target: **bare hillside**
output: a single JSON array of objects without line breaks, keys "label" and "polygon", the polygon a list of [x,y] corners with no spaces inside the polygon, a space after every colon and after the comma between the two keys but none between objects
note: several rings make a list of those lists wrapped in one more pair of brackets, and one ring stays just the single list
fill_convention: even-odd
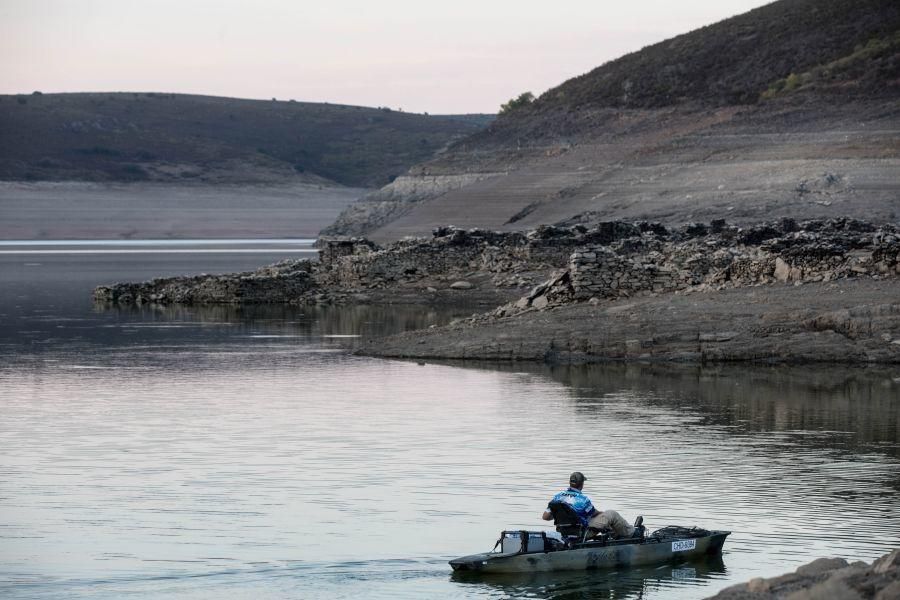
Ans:
[{"label": "bare hillside", "polygon": [[803,217],[848,215],[875,220],[896,220],[900,214],[900,5],[888,0],[850,1],[781,0],[750,12],[655,45],[613,61],[506,112],[484,130],[454,144],[449,152],[415,167],[389,185],[350,206],[324,234],[366,234],[380,240],[422,234],[439,225],[523,230],[544,224],[639,218],[674,223],[723,217],[740,224],[777,216]]}]

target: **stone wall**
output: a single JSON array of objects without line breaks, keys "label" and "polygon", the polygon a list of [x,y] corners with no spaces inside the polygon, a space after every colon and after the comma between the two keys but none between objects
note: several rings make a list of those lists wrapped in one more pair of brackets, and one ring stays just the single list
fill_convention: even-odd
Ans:
[{"label": "stone wall", "polygon": [[428,276],[462,272],[478,268],[483,248],[473,245],[464,246],[424,244],[413,242],[400,242],[389,248],[356,253],[342,257],[332,262],[327,270],[321,273],[323,282],[346,288],[375,288],[386,287],[397,282],[412,281]]},{"label": "stone wall", "polygon": [[344,238],[340,239],[330,239],[320,240],[316,243],[319,247],[319,263],[326,270],[334,268],[343,258],[357,255],[368,254],[378,249],[377,245],[363,238]]},{"label": "stone wall", "polygon": [[549,270],[566,267],[573,252],[586,244],[606,244],[645,233],[649,236],[669,234],[658,224],[610,222],[597,224],[596,228],[543,226],[527,233],[515,232],[498,232],[476,229],[464,230],[452,227],[435,228],[431,238],[418,238],[396,242],[380,247],[363,238],[323,238],[320,242],[320,278],[330,285],[353,288],[382,287],[401,281],[413,281],[428,276],[464,273],[475,270],[504,274],[538,270]]},{"label": "stone wall", "polygon": [[125,305],[150,303],[161,304],[241,304],[286,303],[298,301],[316,287],[311,272],[311,263],[306,260],[288,260],[250,272],[220,275],[201,275],[193,277],[160,278],[145,282],[120,283],[109,286],[99,286],[94,291],[94,300],[101,303]]},{"label": "stone wall", "polygon": [[647,256],[645,261],[619,255],[607,247],[599,246],[591,246],[577,251],[571,255],[569,267],[575,300],[586,300],[592,297],[612,298],[631,295],[641,291],[663,292],[676,290],[686,285],[685,280],[694,278],[690,273],[657,264],[652,256]]},{"label": "stone wall", "polygon": [[[672,231],[651,223],[601,223],[592,228],[544,226],[527,233],[437,228],[430,238],[409,239],[381,246],[362,238],[320,239],[320,262],[286,261],[248,273],[162,279],[100,287],[94,292],[97,301],[119,303],[232,303],[337,302],[352,301],[369,291],[384,290],[384,297],[402,288],[433,292],[441,286],[457,290],[477,287],[466,279],[475,278],[487,289],[532,286],[557,269],[552,277],[514,305],[516,310],[545,307],[573,301],[612,299],[643,294],[656,294],[784,282],[796,284],[852,277],[892,277],[900,274],[900,229],[894,225],[875,226],[850,219],[817,220],[800,223],[789,219],[742,229],[717,221],[710,224],[690,224]],[[504,291],[502,302],[516,296]]]},{"label": "stone wall", "polygon": [[784,282],[799,285],[808,282],[822,282],[855,277],[883,278],[900,276],[900,229],[890,224],[877,228],[869,224],[848,219],[810,221],[798,224],[793,219],[741,230],[718,222],[709,227],[694,223],[674,232],[661,233],[648,228],[632,230],[633,235],[605,244],[587,244],[576,249],[570,256],[564,277],[558,274],[514,305],[517,309],[540,308],[573,301],[609,299],[692,290],[709,290]]},{"label": "stone wall", "polygon": [[497,273],[512,273],[526,270],[549,269],[565,266],[571,253],[583,240],[575,230],[549,227],[555,234],[547,236],[538,231],[527,235],[518,232],[502,233],[475,229],[463,230],[451,227],[436,228],[431,238],[419,238],[400,241],[381,247],[361,238],[335,238],[321,240],[320,279],[329,285],[347,288],[373,288],[385,287],[398,282],[409,282],[432,276],[459,275],[474,271]]}]

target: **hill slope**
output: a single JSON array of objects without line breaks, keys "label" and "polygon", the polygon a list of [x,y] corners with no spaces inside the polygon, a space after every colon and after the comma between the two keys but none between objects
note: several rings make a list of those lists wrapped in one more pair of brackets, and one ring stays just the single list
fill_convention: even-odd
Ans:
[{"label": "hill slope", "polygon": [[[749,12],[651,46],[608,63],[546,92],[532,108],[539,110],[586,105],[639,108],[667,106],[691,100],[717,106],[754,103],[768,86],[777,80],[849,56],[872,40],[888,38],[900,29],[900,4],[892,0],[789,0],[770,4]],[[877,69],[871,69],[862,82],[866,94],[878,90],[880,81],[900,77],[896,46]]]},{"label": "hill slope", "polygon": [[477,226],[503,230],[532,228],[540,224],[620,218],[648,218],[675,223],[724,217],[737,223],[775,216],[833,216],[847,214],[874,219],[896,219],[900,212],[900,5],[894,0],[783,0],[649,47],[606,64],[550,90],[533,102],[506,112],[484,130],[454,144],[447,153],[411,169],[409,174],[348,208],[326,233],[366,233],[379,240],[424,233],[439,225]]},{"label": "hill slope", "polygon": [[295,102],[247,100],[200,96],[148,93],[37,94],[0,97],[0,180],[29,180],[263,182],[289,180],[330,180],[348,186],[375,187],[385,184],[412,165],[428,159],[454,139],[478,130],[487,122],[484,116],[443,117],[403,113],[386,109]]}]

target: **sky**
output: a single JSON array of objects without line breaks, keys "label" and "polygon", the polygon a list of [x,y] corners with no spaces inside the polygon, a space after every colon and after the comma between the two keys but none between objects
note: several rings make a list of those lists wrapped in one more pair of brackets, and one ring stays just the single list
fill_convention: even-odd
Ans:
[{"label": "sky", "polygon": [[0,0],[0,93],[111,91],[171,92],[389,107],[410,112],[449,113],[496,113],[500,104],[526,90],[538,94],[623,54],[768,3],[764,0],[475,0],[197,0]]}]

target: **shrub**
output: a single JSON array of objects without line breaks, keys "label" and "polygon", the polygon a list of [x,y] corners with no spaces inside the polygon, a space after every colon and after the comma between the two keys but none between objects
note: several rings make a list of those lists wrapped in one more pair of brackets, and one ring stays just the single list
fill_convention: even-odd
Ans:
[{"label": "shrub", "polygon": [[535,99],[534,95],[529,91],[527,91],[501,105],[499,114],[505,114],[509,112],[531,104]]},{"label": "shrub", "polygon": [[801,77],[794,73],[792,73],[786,78],[784,86],[784,90],[789,92],[794,90],[798,88],[801,84]]}]

